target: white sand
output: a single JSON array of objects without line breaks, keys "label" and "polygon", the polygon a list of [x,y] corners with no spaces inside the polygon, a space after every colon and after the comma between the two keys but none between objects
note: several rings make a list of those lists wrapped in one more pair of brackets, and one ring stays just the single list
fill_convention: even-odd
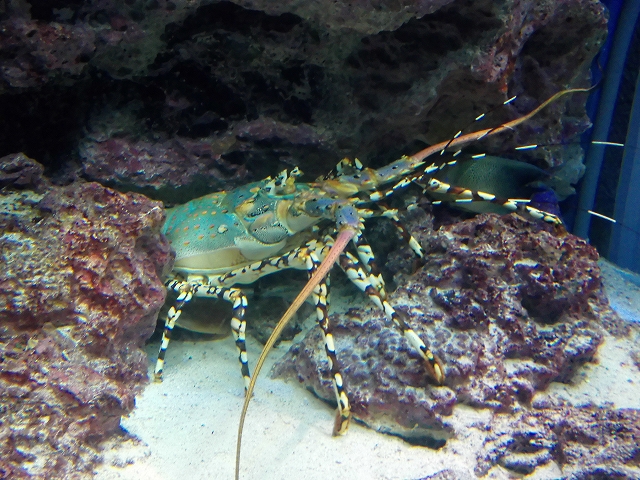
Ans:
[{"label": "white sand", "polygon": [[[241,472],[242,479],[280,479],[301,478],[305,480],[350,479],[419,479],[445,469],[452,470],[457,479],[475,479],[474,466],[484,438],[482,428],[491,418],[491,412],[458,407],[450,420],[457,436],[439,451],[409,445],[398,438],[380,434],[354,423],[345,437],[335,438],[331,436],[334,413],[331,408],[297,385],[270,379],[267,374],[276,359],[285,353],[290,343],[284,343],[270,355],[258,383],[245,426]],[[234,343],[230,337],[219,341],[173,342],[168,350],[165,380],[162,384],[152,383],[137,400],[137,407],[131,416],[122,420],[123,427],[137,438],[114,444],[106,453],[104,465],[98,469],[96,479],[103,480],[161,479],[166,480],[233,479],[237,428],[243,398],[243,390]],[[578,405],[587,403],[604,404],[609,402],[618,407],[640,408],[640,372],[630,356],[634,343],[639,344],[640,337],[637,332],[632,338],[622,339],[607,338],[599,350],[598,363],[584,366],[573,386],[555,384],[543,394],[565,398]],[[606,279],[612,303],[633,320],[640,318],[640,288],[622,280],[613,269],[607,268]],[[550,464],[526,479],[557,479],[560,473],[556,465]],[[497,466],[484,478],[495,479],[514,478],[506,471]],[[248,348],[254,360],[261,346],[250,338]],[[157,344],[148,349],[151,362],[155,361]]]}]

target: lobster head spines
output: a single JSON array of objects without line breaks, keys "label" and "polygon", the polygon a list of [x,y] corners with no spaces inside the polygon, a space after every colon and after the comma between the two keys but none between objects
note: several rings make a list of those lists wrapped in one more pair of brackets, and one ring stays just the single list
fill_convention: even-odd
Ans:
[{"label": "lobster head spines", "polygon": [[294,179],[301,172],[296,168],[289,174],[284,170],[275,180],[265,179],[263,185],[249,198],[235,206],[235,211],[239,219],[245,227],[248,233],[262,243],[269,244],[279,242],[302,231],[319,222],[321,218],[310,216],[296,206],[299,197],[309,191],[309,186],[302,184],[296,184]]},{"label": "lobster head spines", "polygon": [[302,175],[302,171],[296,166],[289,172],[288,170],[284,170],[273,179],[269,177],[265,179],[265,183],[262,188],[265,193],[269,195],[282,196],[296,194],[296,189],[295,178],[296,178]]}]

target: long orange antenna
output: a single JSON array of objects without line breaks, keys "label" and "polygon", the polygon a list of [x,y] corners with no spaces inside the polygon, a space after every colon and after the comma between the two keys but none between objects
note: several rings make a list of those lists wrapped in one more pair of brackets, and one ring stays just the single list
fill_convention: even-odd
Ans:
[{"label": "long orange antenna", "polygon": [[256,381],[267,356],[281,333],[288,323],[315,288],[327,275],[340,255],[356,234],[356,230],[352,228],[348,227],[341,230],[329,252],[316,271],[309,280],[305,286],[295,299],[276,326],[265,344],[256,364],[250,383],[247,390],[241,414],[237,439],[235,474],[235,480],[239,480],[239,475],[242,435],[245,420],[249,404],[252,396]]}]

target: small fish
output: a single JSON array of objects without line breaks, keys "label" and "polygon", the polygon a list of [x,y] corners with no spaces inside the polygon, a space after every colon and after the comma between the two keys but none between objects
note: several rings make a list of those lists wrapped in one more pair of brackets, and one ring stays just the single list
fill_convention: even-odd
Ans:
[{"label": "small fish", "polygon": [[[550,192],[555,198],[555,194],[544,183],[553,177],[547,172],[535,166],[515,160],[493,156],[485,156],[479,159],[458,161],[455,165],[449,166],[434,175],[437,179],[454,186],[485,192],[489,192],[501,198],[510,198],[529,199],[535,194],[539,193],[542,187],[544,192]],[[478,213],[495,213],[504,214],[510,211],[501,205],[484,202],[471,202],[469,203],[455,203],[456,207]],[[435,199],[444,202],[449,202],[453,200],[453,196],[442,194],[434,194],[430,193]],[[554,213],[557,208],[557,200],[551,202],[555,210],[547,210]],[[543,202],[546,211],[547,199]]]}]

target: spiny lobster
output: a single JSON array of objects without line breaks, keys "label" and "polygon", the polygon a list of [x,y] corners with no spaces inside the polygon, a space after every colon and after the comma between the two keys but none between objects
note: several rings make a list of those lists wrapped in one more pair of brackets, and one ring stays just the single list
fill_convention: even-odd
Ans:
[{"label": "spiny lobster", "polygon": [[[363,237],[364,221],[377,215],[390,218],[416,254],[421,258],[426,252],[399,222],[397,212],[378,203],[412,183],[423,185],[424,191],[452,195],[458,203],[487,202],[501,205],[511,211],[519,210],[537,219],[558,225],[562,223],[556,215],[528,206],[528,200],[499,198],[492,194],[449,185],[435,178],[437,172],[456,163],[455,157],[451,162],[426,164],[430,156],[509,130],[526,121],[563,95],[589,89],[571,89],[558,92],[530,113],[497,127],[466,134],[461,132],[451,139],[395,161],[377,170],[366,168],[358,161],[341,160],[334,173],[310,183],[297,183],[296,178],[302,173],[296,169],[225,192],[213,193],[168,210],[168,215],[163,231],[176,253],[175,266],[165,285],[177,293],[176,304],[169,309],[155,371],[156,379],[161,380],[165,355],[173,329],[179,321],[183,306],[195,296],[223,299],[233,304],[231,323],[247,394],[239,428],[236,465],[236,479],[238,475],[241,434],[247,408],[257,376],[269,351],[283,327],[309,295],[313,297],[318,323],[323,332],[338,406],[333,435],[345,434],[350,418],[350,405],[336,357],[333,337],[328,318],[328,272],[336,261],[354,284],[370,298],[400,330],[423,359],[427,372],[439,385],[445,381],[444,365],[387,300],[384,281],[375,263],[373,252]],[[266,275],[289,268],[307,270],[311,278],[279,323],[266,344],[256,366],[254,377],[250,378],[245,339],[247,298],[237,285],[249,284]],[[346,250],[348,243],[354,244],[356,255]],[[366,208],[375,203],[376,209]]]}]

